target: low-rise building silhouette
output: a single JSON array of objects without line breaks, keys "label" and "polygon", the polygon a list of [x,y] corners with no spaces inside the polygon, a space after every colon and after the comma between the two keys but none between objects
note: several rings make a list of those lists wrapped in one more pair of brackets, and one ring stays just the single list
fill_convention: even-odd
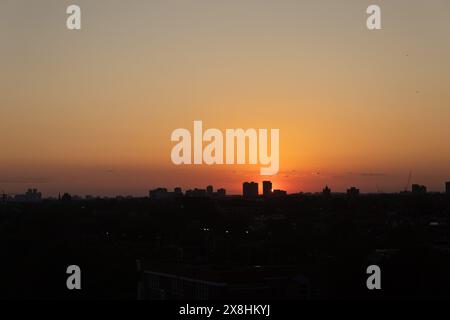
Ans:
[{"label": "low-rise building silhouette", "polygon": [[427,192],[427,187],[423,185],[416,184],[412,184],[412,193],[415,194],[426,194]]},{"label": "low-rise building silhouette", "polygon": [[72,201],[72,196],[68,193],[64,193],[62,197],[61,196],[61,201],[67,203]]},{"label": "low-rise building silhouette", "polygon": [[331,194],[331,190],[328,186],[328,185],[323,189],[322,194],[325,196],[330,196]]},{"label": "low-rise building silhouette", "polygon": [[169,196],[169,194],[166,188],[158,188],[149,191],[149,197],[152,199],[158,200],[161,199],[167,199]]},{"label": "low-rise building silhouette", "polygon": [[42,201],[42,193],[37,191],[37,189],[28,189],[26,193],[25,194],[21,194],[15,195],[14,200],[20,202],[38,202]]},{"label": "low-rise building silhouette", "polygon": [[446,182],[446,194],[450,195],[450,182]]},{"label": "low-rise building silhouette", "polygon": [[355,187],[352,187],[347,190],[347,195],[350,196],[359,196],[360,192],[360,190],[359,189]]},{"label": "low-rise building silhouette", "polygon": [[309,278],[298,272],[298,268],[294,266],[252,266],[236,267],[231,269],[218,266],[210,268],[204,266],[182,265],[162,265],[154,266],[149,269],[143,269],[140,260],[138,266],[138,300],[206,300],[229,299],[274,299],[273,293],[277,293],[277,299],[292,299],[303,300],[311,297],[311,284]]},{"label": "low-rise building silhouette", "polygon": [[287,196],[287,191],[283,190],[281,190],[275,189],[277,190],[273,190],[272,195],[272,197],[277,198],[283,198]]},{"label": "low-rise building silhouette", "polygon": [[222,188],[221,188],[217,190],[217,196],[220,197],[225,197],[226,195],[226,189]]},{"label": "low-rise building silhouette", "polygon": [[200,189],[196,188],[192,190],[187,190],[185,195],[188,197],[199,198],[203,198],[207,197],[207,191],[204,189]]}]

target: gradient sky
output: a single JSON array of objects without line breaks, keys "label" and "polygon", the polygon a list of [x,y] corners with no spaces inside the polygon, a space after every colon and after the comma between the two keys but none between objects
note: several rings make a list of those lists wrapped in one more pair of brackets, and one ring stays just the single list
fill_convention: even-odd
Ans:
[{"label": "gradient sky", "polygon": [[[326,183],[337,192],[355,184],[363,192],[403,190],[411,170],[414,183],[426,184],[432,190],[441,191],[450,176],[450,0],[335,1],[245,0],[182,0],[176,1],[118,0],[72,1],[50,0],[0,0],[0,137],[0,192],[17,193],[36,186],[47,195],[69,192],[81,195],[146,195],[148,189],[159,186],[204,187],[210,183],[239,194],[243,180],[262,181],[258,166],[174,166],[170,159],[170,133],[177,128],[192,128],[193,120],[202,120],[205,128],[280,128],[280,174],[270,177],[275,186],[292,192],[321,190]],[[375,3],[382,7],[383,31],[368,31],[365,24],[367,6]],[[82,7],[82,31],[68,31],[65,26],[65,9],[72,3]]]}]

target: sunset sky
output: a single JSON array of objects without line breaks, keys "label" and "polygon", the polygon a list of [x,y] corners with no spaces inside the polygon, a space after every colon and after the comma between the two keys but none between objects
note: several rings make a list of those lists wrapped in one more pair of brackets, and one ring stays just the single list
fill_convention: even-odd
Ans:
[{"label": "sunset sky", "polygon": [[[216,188],[225,187],[229,193],[240,193],[243,181],[273,180],[275,188],[285,189],[289,192],[319,191],[327,184],[335,191],[343,191],[350,186],[359,187],[362,192],[393,192],[403,190],[412,170],[412,182],[427,185],[430,190],[442,191],[450,176],[450,0],[391,0],[387,1],[337,0],[194,0],[94,0],[0,0],[0,137],[0,192],[19,193],[31,187],[38,188],[48,197],[63,191],[81,195],[146,195],[149,189],[161,186],[191,188],[213,184]],[[178,127],[193,130],[193,120],[202,120],[205,128],[280,128],[280,172],[275,177],[259,176],[259,166],[174,166],[171,161],[171,132]],[[383,31],[369,31],[366,27],[366,8],[373,3],[381,5]],[[82,31],[66,30],[66,6],[77,3],[82,9]]]}]

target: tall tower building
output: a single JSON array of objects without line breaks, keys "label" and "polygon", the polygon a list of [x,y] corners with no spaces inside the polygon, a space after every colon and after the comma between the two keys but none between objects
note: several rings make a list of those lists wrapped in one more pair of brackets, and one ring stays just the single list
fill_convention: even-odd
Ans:
[{"label": "tall tower building", "polygon": [[243,185],[243,197],[246,198],[254,198],[258,197],[258,183],[252,182],[245,182]]},{"label": "tall tower building", "polygon": [[270,181],[263,181],[263,196],[266,197],[270,197],[272,194],[272,182]]}]

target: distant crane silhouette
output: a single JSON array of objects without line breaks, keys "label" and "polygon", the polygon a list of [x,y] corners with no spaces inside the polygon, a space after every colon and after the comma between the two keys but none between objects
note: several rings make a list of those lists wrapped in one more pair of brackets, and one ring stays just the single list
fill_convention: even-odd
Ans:
[{"label": "distant crane silhouette", "polygon": [[411,183],[412,177],[412,171],[409,171],[409,173],[407,183],[404,189],[405,192],[407,192],[409,187]]}]

